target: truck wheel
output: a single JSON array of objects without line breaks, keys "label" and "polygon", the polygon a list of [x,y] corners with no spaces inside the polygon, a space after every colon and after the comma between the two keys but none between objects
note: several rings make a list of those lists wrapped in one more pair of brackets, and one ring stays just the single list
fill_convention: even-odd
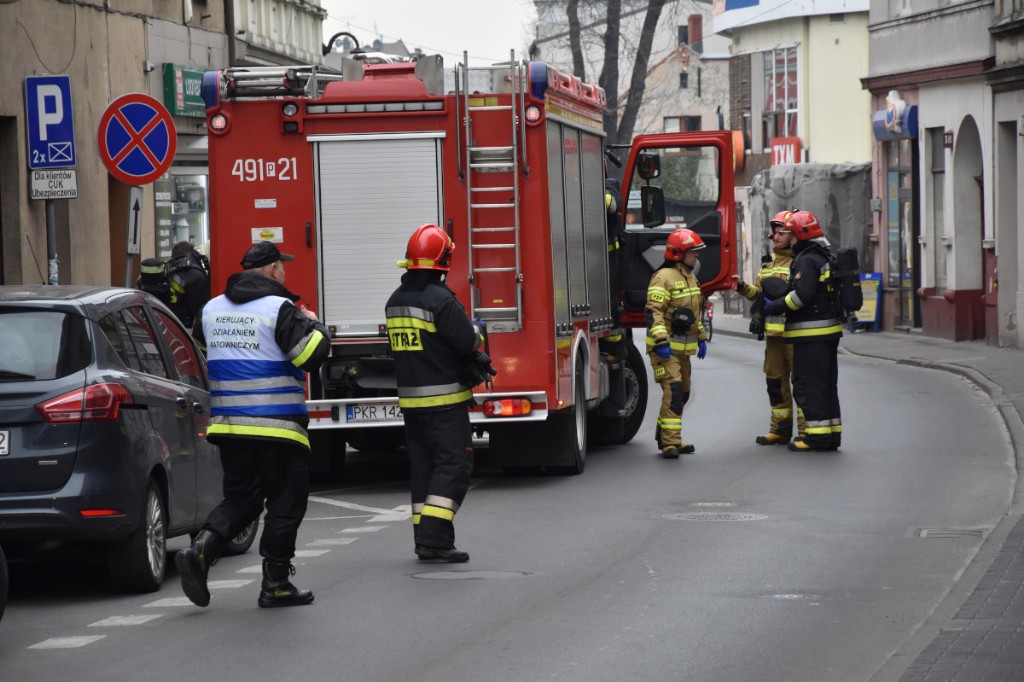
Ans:
[{"label": "truck wheel", "polygon": [[581,474],[585,468],[587,449],[587,409],[584,385],[584,366],[582,357],[578,357],[573,383],[574,405],[562,414],[548,416],[550,452],[555,458],[561,453],[570,452],[570,462],[567,466],[559,467],[559,471],[571,475]]},{"label": "truck wheel", "polygon": [[144,500],[143,511],[139,526],[129,538],[110,547],[107,556],[109,577],[114,588],[121,592],[134,593],[152,592],[159,589],[164,579],[166,564],[167,519],[163,500],[158,485],[151,478]]},{"label": "truck wheel", "polygon": [[627,392],[626,414],[622,419],[622,435],[612,443],[617,445],[629,442],[639,430],[643,422],[646,410],[648,397],[647,370],[645,359],[638,349],[633,344],[629,344],[627,350],[625,373],[626,388]]},{"label": "truck wheel", "polygon": [[493,464],[501,467],[508,474],[533,473],[543,468],[553,472],[579,474],[584,470],[587,451],[587,412],[583,378],[586,367],[581,361],[577,366],[574,376],[574,405],[558,413],[549,414],[545,422],[498,425],[489,429],[489,455]]},{"label": "truck wheel", "polygon": [[7,600],[9,581],[9,575],[5,556],[0,546],[0,620],[2,620]]},{"label": "truck wheel", "polygon": [[375,451],[392,451],[397,450],[405,445],[405,433],[403,427],[387,427],[385,428],[377,428],[355,429],[346,432],[345,437],[349,445],[362,452]]},{"label": "truck wheel", "polygon": [[224,546],[223,555],[230,556],[241,555],[249,550],[257,537],[259,525],[259,518],[257,518],[242,530],[242,531]]},{"label": "truck wheel", "polygon": [[344,470],[346,449],[343,430],[338,429],[318,429],[309,432],[311,454],[310,471],[327,472],[334,475],[340,474]]},{"label": "truck wheel", "polygon": [[590,443],[600,445],[620,445],[629,442],[639,430],[643,422],[646,410],[648,395],[647,372],[645,359],[640,351],[630,342],[626,347],[626,356],[622,371],[625,393],[624,406],[620,412],[610,401],[611,409],[603,410],[604,404],[590,412],[588,424]]}]

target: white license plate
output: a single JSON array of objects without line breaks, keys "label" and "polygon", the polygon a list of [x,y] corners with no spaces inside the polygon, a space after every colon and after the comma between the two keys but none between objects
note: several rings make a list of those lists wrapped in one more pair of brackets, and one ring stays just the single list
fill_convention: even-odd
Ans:
[{"label": "white license plate", "polygon": [[10,430],[0,430],[0,456],[9,455],[10,434]]},{"label": "white license plate", "polygon": [[404,420],[399,406],[395,404],[355,404],[346,406],[347,412],[347,422],[399,422]]}]

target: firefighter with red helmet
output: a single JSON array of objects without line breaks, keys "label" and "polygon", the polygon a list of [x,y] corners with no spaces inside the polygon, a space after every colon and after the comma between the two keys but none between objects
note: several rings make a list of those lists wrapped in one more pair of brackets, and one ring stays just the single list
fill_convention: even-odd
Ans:
[{"label": "firefighter with red helmet", "polygon": [[387,332],[395,364],[398,397],[405,424],[410,473],[415,552],[419,559],[458,563],[468,561],[470,555],[455,548],[453,520],[468,491],[473,462],[472,433],[467,406],[473,403],[472,381],[466,378],[467,360],[481,344],[483,337],[481,329],[469,319],[463,307],[445,282],[455,245],[449,235],[437,225],[425,224],[415,230],[408,242],[405,260],[398,263],[408,271],[402,276],[401,284],[386,303]]},{"label": "firefighter with red helmet", "polygon": [[[755,442],[760,445],[787,445],[792,438],[794,410],[791,384],[793,355],[793,345],[784,343],[783,336],[785,318],[782,314],[764,319],[763,332],[765,339],[765,349],[763,369],[771,408],[770,428],[767,434],[757,436]],[[788,283],[793,256],[793,250],[787,235],[782,229],[792,211],[783,211],[776,214],[769,222],[773,244],[773,251],[762,264],[754,282],[746,283],[737,275],[733,275],[737,293],[753,302],[762,292],[762,285],[767,278],[778,278],[777,284]],[[802,412],[797,410],[797,431],[799,436],[804,436],[804,420]]]},{"label": "firefighter with red helmet", "polygon": [[700,286],[696,277],[699,250],[705,246],[701,238],[690,229],[676,229],[667,239],[663,264],[652,276],[648,290],[645,314],[648,329],[646,343],[656,382],[662,386],[663,396],[658,418],[656,437],[662,456],[673,459],[696,451],[694,445],[683,443],[681,439],[681,420],[683,409],[690,396],[690,356],[695,355],[702,360],[707,353],[706,334],[700,320],[702,297]]},{"label": "firefighter with red helmet", "polygon": [[842,332],[842,321],[837,318],[831,288],[830,247],[817,218],[809,211],[789,212],[782,224],[783,243],[793,248],[794,255],[789,282],[789,290],[785,297],[775,300],[765,299],[765,315],[784,314],[786,319],[783,334],[784,341],[793,345],[793,392],[797,407],[805,419],[805,433],[788,444],[790,450],[836,451],[841,445],[842,424],[838,394],[838,347]]}]

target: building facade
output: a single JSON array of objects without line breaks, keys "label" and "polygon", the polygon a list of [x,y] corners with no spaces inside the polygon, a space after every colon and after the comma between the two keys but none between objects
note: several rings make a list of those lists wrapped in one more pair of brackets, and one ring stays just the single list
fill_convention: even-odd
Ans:
[{"label": "building facade", "polygon": [[[171,3],[148,0],[11,0],[0,4],[0,23],[4,28],[4,40],[0,44],[0,84],[11,96],[0,99],[0,283],[134,284],[140,258],[167,256],[174,241],[187,240],[199,245],[209,239],[206,126],[199,86],[203,72],[238,64],[318,63],[322,58],[320,26],[326,14],[317,0],[177,0]],[[172,117],[177,148],[166,175],[143,187],[137,213],[130,212],[131,187],[110,175],[102,161],[98,138],[100,122],[110,102],[127,93],[144,93],[162,102]],[[142,227],[138,254],[127,255],[130,216]],[[59,177],[63,196],[39,186],[39,161],[50,178]]]},{"label": "building facade", "polygon": [[[875,101],[874,189],[876,198],[876,234],[886,258],[877,265],[883,274],[883,309],[885,328],[920,328],[925,334],[955,340],[985,339],[988,343],[1022,347],[1018,322],[1022,311],[1021,244],[1018,236],[1024,227],[1020,186],[1024,124],[1024,93],[1021,2],[902,0],[898,3],[872,0],[870,27],[870,72],[862,82]],[[898,134],[890,134],[895,120]]]}]

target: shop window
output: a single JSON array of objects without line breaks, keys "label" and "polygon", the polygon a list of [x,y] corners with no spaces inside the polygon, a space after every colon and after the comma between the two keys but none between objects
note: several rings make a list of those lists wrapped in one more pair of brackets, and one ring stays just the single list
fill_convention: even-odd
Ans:
[{"label": "shop window", "polygon": [[167,260],[175,243],[186,241],[197,246],[209,241],[209,183],[207,174],[167,174],[155,182],[156,252],[157,257]]}]

